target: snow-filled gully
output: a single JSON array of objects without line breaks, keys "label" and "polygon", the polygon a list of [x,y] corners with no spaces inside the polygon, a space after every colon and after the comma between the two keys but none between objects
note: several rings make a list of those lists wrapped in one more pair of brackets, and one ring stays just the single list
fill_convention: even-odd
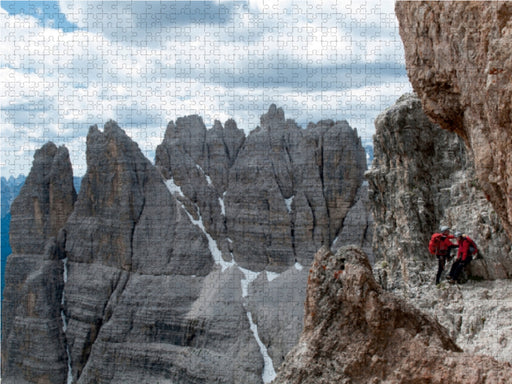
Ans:
[{"label": "snow-filled gully", "polygon": [[[71,356],[68,344],[66,342],[67,365],[68,369],[67,380],[67,384],[73,384],[72,368],[71,361]],[[65,301],[64,291],[62,292],[61,305],[62,309],[61,310],[61,316],[63,324],[62,329],[65,335],[67,331],[67,318],[64,311]],[[67,257],[62,260],[63,264],[63,280],[66,284],[68,279]]]},{"label": "snow-filled gully", "polygon": [[[215,264],[221,267],[222,272],[231,267],[236,267],[242,272],[243,276],[240,282],[242,291],[242,297],[247,297],[249,285],[258,277],[261,272],[256,272],[240,267],[233,258],[228,262],[222,258],[222,253],[217,243],[206,230],[198,206],[195,207],[198,214],[199,219],[195,220],[182,203],[178,200],[192,223],[201,229],[207,238],[210,251],[213,257]],[[276,374],[271,357],[269,356],[267,348],[260,339],[257,326],[254,322],[251,312],[247,310],[246,305],[244,304],[250,328],[259,347],[264,361],[264,367],[262,375],[263,382],[266,384],[275,379]],[[174,183],[174,179],[165,180],[165,185],[171,194],[185,197],[180,187]],[[266,271],[266,276],[269,281],[276,279],[280,274]],[[223,216],[225,213],[223,198],[219,198]],[[303,269],[298,262],[295,266],[298,270]],[[211,184],[210,178],[206,175],[208,183]]]}]

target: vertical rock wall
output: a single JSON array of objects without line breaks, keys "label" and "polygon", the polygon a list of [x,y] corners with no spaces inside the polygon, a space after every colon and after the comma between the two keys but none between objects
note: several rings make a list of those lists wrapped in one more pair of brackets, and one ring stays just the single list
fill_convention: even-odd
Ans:
[{"label": "vertical rock wall", "polygon": [[[387,289],[410,299],[410,303],[435,315],[448,330],[453,338],[465,351],[490,355],[501,360],[510,361],[512,335],[509,322],[512,307],[509,298],[512,293],[512,285],[508,279],[512,274],[512,246],[497,214],[481,189],[475,176],[472,159],[467,153],[463,141],[455,134],[442,129],[430,121],[423,112],[418,98],[414,95],[405,95],[376,119],[375,156],[372,168],[367,174],[370,186],[369,196],[375,219],[374,252],[376,259],[374,271],[380,283]],[[479,246],[479,258],[471,263],[468,273],[470,279],[466,285],[454,286],[445,283],[435,286],[434,280],[437,269],[437,259],[428,253],[428,242],[431,234],[439,229],[439,225],[447,225],[456,230],[467,233]],[[445,268],[448,272],[451,265],[449,261]]]},{"label": "vertical rock wall", "polygon": [[480,248],[481,258],[471,264],[471,277],[483,279],[498,279],[512,276],[512,248],[495,210],[487,200],[474,174],[474,167],[471,157],[467,154],[463,141],[456,135],[441,129],[427,118],[421,107],[420,101],[415,95],[404,95],[395,104],[376,118],[375,153],[372,169],[365,174],[370,184],[369,196],[376,223],[373,243],[377,269],[381,275],[383,285],[390,289],[406,289],[433,282],[438,261],[428,253],[428,244],[431,234],[439,230],[440,225],[447,225],[468,235],[476,241]]},{"label": "vertical rock wall", "polygon": [[476,175],[483,190],[492,203],[510,239],[512,236],[512,85],[510,81],[512,77],[512,4],[506,1],[430,2],[396,1],[395,9],[400,27],[400,34],[404,44],[407,69],[412,86],[421,99],[425,112],[443,128],[457,133],[463,138],[474,160]]},{"label": "vertical rock wall", "polygon": [[61,314],[62,292],[64,283],[63,268],[65,233],[61,230],[72,211],[76,199],[68,150],[64,147],[57,147],[52,143],[48,143],[35,153],[33,167],[11,209],[11,233],[10,242],[14,253],[8,258],[6,269],[6,284],[2,306],[2,378],[4,382],[21,383],[63,383],[66,379],[68,368],[67,364],[66,343]]}]

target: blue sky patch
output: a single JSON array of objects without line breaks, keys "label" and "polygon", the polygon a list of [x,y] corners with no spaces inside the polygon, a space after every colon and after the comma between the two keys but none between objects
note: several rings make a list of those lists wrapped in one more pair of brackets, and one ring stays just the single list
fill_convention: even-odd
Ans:
[{"label": "blue sky patch", "polygon": [[7,11],[9,15],[27,15],[36,18],[42,26],[49,28],[60,29],[66,32],[72,32],[78,29],[78,27],[67,20],[64,14],[60,13],[59,3],[56,1],[1,1],[0,4],[3,9]]}]

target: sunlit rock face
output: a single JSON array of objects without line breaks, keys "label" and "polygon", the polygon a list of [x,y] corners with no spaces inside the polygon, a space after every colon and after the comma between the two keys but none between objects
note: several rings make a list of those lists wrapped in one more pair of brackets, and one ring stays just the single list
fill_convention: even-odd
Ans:
[{"label": "sunlit rock face", "polygon": [[483,190],[493,205],[509,237],[512,238],[512,86],[511,80],[512,76],[512,3],[499,1],[493,2],[427,2],[397,1],[395,9],[400,26],[400,34],[404,43],[407,71],[415,92],[419,95],[426,114],[443,128],[457,133],[464,139],[474,160],[476,175]]}]

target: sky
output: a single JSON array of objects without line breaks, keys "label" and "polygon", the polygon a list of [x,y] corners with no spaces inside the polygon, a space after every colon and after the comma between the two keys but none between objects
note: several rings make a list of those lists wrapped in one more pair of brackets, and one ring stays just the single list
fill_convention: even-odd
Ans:
[{"label": "sky", "polygon": [[259,125],[261,116],[273,102],[301,126],[324,119],[347,120],[365,142],[372,139],[375,117],[411,89],[406,73],[403,49],[394,12],[394,0],[319,0],[179,1],[0,1],[0,175],[6,177],[29,173],[35,150],[49,141],[69,148],[75,176],[81,176],[86,172],[85,153],[86,136],[90,126],[96,124],[101,128],[109,119],[115,120],[139,146],[145,155],[153,162],[156,146],[161,143],[168,123],[186,115],[196,114],[202,117],[207,128],[211,128],[216,120],[223,122],[232,117],[247,134]]}]

